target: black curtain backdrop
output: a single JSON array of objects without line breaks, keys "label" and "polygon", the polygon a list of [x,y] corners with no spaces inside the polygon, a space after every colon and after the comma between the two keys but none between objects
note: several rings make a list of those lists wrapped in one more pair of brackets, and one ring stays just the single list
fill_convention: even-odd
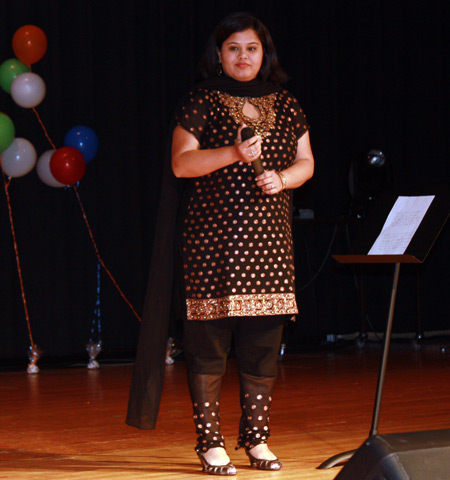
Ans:
[{"label": "black curtain backdrop", "polygon": [[[449,185],[449,84],[449,1],[408,1],[375,0],[338,2],[334,0],[294,1],[166,0],[114,2],[103,0],[26,1],[3,0],[0,5],[0,62],[14,57],[10,40],[21,25],[33,24],[43,28],[49,41],[46,56],[31,68],[46,81],[47,95],[37,109],[56,147],[63,146],[64,135],[72,126],[87,125],[95,130],[100,147],[79,185],[79,193],[102,258],[131,303],[140,314],[143,303],[159,193],[159,179],[168,136],[168,124],[178,100],[193,83],[195,67],[211,30],[222,17],[236,10],[252,11],[265,22],[273,36],[282,65],[292,78],[286,87],[297,96],[312,126],[311,137],[316,160],[315,178],[295,194],[296,207],[314,210],[315,221],[295,223],[296,255],[300,317],[287,331],[289,345],[294,347],[322,340],[329,334],[357,332],[360,328],[359,283],[352,267],[339,265],[328,254],[345,252],[358,227],[343,220],[349,212],[348,172],[350,163],[372,147],[383,150],[389,162],[392,189],[403,195],[414,189],[430,195],[437,185]],[[11,181],[9,190],[32,334],[47,358],[85,355],[95,309],[97,259],[74,192],[70,189],[54,189],[42,183],[34,172]],[[416,316],[420,310],[426,331],[449,330],[449,229],[447,225],[423,266],[406,266],[401,273],[394,329],[403,332],[415,331]],[[0,358],[6,363],[26,358],[29,341],[2,179],[0,203]],[[101,315],[104,356],[133,353],[140,324],[103,270],[101,277]],[[366,268],[367,308],[371,330],[383,331],[387,312],[393,266]],[[16,136],[30,139],[39,155],[51,147],[32,110],[17,107],[8,94],[0,90],[0,110],[9,115],[16,126]]]}]

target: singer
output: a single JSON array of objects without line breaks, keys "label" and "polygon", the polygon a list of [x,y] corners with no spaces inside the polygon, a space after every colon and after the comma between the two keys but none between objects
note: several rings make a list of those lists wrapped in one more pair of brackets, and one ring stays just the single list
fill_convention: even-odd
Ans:
[{"label": "singer", "polygon": [[[151,274],[131,391],[127,423],[142,428],[153,428],[158,408],[162,374],[159,366],[152,366],[154,351],[162,352],[161,344],[155,349],[155,332],[166,332],[168,320],[175,307],[181,307],[184,321],[184,347],[197,441],[195,449],[205,472],[218,475],[236,475],[236,470],[227,453],[220,427],[220,387],[233,338],[239,373],[242,415],[238,431],[237,448],[243,448],[253,467],[264,470],[279,470],[283,464],[268,447],[270,406],[277,372],[277,358],[285,320],[293,318],[298,312],[296,303],[291,219],[292,197],[288,191],[299,187],[313,176],[314,166],[307,120],[296,98],[282,86],[287,77],[279,65],[276,52],[270,33],[260,20],[247,13],[236,13],[222,20],[211,35],[199,67],[200,82],[188,93],[176,115],[173,129],[171,167],[166,182],[173,191],[183,186],[176,215],[165,215],[158,228],[164,232],[164,240],[155,241],[152,266],[159,274]],[[173,239],[175,245],[172,263],[161,264],[164,252],[171,251],[166,239]],[[173,298],[155,293],[164,284]]]}]

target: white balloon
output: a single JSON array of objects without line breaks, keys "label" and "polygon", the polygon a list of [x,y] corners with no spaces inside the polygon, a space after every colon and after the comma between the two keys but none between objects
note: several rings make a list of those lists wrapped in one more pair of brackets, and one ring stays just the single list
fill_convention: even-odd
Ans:
[{"label": "white balloon", "polygon": [[18,105],[25,108],[31,108],[35,107],[41,103],[45,96],[46,90],[46,86],[42,78],[38,75],[32,72],[28,72],[19,75],[14,79],[11,85],[11,96]]},{"label": "white balloon", "polygon": [[36,163],[37,154],[35,148],[27,139],[21,138],[15,138],[9,147],[1,153],[1,164],[5,174],[9,177],[20,177],[25,175],[33,169]]},{"label": "white balloon", "polygon": [[37,174],[41,181],[49,186],[58,188],[66,186],[64,184],[55,179],[51,172],[49,163],[52,156],[55,151],[52,149],[47,151],[40,155],[39,159],[37,161],[36,170]]}]

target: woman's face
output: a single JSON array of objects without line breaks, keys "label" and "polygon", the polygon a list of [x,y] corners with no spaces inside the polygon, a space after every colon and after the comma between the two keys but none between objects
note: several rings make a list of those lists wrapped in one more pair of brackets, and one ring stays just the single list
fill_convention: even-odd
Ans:
[{"label": "woman's face", "polygon": [[234,79],[240,81],[249,81],[256,78],[262,64],[264,52],[261,42],[256,32],[252,29],[248,29],[240,32],[236,32],[231,35],[224,41],[220,50],[218,50],[219,59],[221,60],[223,70],[225,74]]}]

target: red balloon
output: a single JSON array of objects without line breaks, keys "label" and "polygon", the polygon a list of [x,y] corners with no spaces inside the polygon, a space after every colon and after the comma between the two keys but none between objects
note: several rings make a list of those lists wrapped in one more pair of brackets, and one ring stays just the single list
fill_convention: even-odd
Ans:
[{"label": "red balloon", "polygon": [[77,149],[73,147],[61,147],[55,151],[51,157],[49,164],[50,170],[55,179],[66,185],[72,185],[78,182],[84,175],[86,168],[86,163],[83,154]]},{"label": "red balloon", "polygon": [[28,66],[40,60],[44,55],[47,49],[48,44],[46,35],[42,29],[33,25],[26,25],[19,28],[15,33],[12,40],[12,48],[17,58]]}]

